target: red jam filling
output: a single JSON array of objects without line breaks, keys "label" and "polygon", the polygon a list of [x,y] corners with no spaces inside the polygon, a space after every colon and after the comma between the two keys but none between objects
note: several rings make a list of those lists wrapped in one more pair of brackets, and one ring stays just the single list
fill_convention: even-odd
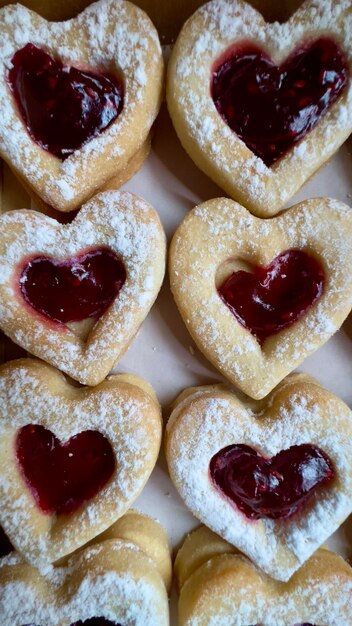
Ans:
[{"label": "red jam filling", "polygon": [[13,547],[9,539],[5,533],[2,527],[0,525],[0,558],[12,552],[14,548]]},{"label": "red jam filling", "polygon": [[252,273],[242,270],[232,273],[221,285],[217,290],[220,296],[242,326],[251,332],[261,344],[270,336],[290,326],[304,315],[323,293],[325,282],[325,273],[320,263],[313,257],[301,250],[290,249],[280,254],[266,267],[253,266]]},{"label": "red jam filling", "polygon": [[51,431],[39,425],[29,424],[18,431],[16,442],[16,456],[23,477],[38,507],[46,514],[69,514],[76,510],[85,502],[94,498],[110,479],[116,466],[114,453],[108,439],[98,431],[88,430],[71,437],[67,442],[61,443]]},{"label": "red jam filling", "polygon": [[121,626],[121,624],[117,624],[108,619],[105,619],[105,617],[91,617],[91,618],[84,621],[83,623],[80,619],[80,621],[73,624],[70,625],[72,626]]},{"label": "red jam filling", "polygon": [[119,115],[123,106],[123,85],[116,78],[108,74],[95,73],[63,65],[60,60],[55,60],[43,50],[30,43],[15,53],[12,59],[12,67],[9,72],[9,80],[17,105],[31,137],[40,147],[63,160],[90,140],[104,131]]},{"label": "red jam filling", "polygon": [[269,167],[285,154],[314,127],[343,92],[347,85],[349,77],[348,63],[344,53],[332,39],[320,38],[312,43],[308,43],[295,50],[281,66],[277,66],[265,52],[250,42],[242,44],[229,52],[217,62],[212,74],[211,92],[212,98],[219,113],[228,125],[248,147],[257,156]]},{"label": "red jam filling", "polygon": [[26,302],[38,312],[52,320],[63,323],[71,321],[80,321],[90,317],[100,317],[109,307],[126,281],[126,273],[124,265],[118,256],[109,249],[100,248],[88,251],[65,261],[59,261],[43,256],[34,257],[26,261],[20,276],[20,291]]},{"label": "red jam filling", "polygon": [[316,446],[308,444],[296,445],[280,452],[270,459],[266,459],[251,447],[241,444],[227,446],[212,457],[209,468],[211,479],[215,488],[228,498],[251,520],[264,519],[286,519],[292,517],[305,503],[315,489],[333,479],[335,475],[332,463],[328,456]]}]

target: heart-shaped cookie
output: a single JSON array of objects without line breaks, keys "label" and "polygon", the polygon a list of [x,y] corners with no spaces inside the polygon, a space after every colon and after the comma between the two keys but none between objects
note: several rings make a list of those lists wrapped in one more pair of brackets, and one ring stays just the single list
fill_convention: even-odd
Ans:
[{"label": "heart-shaped cookie", "polygon": [[83,207],[72,223],[63,225],[52,219],[32,211],[11,211],[1,216],[0,253],[0,328],[14,341],[33,354],[49,362],[83,384],[95,385],[102,381],[127,348],[155,300],[163,279],[165,258],[165,236],[158,217],[150,205],[130,193],[109,191],[97,195]]},{"label": "heart-shaped cookie", "polygon": [[349,269],[352,259],[352,246],[349,234],[352,227],[352,213],[349,207],[335,200],[319,198],[302,202],[270,221],[253,217],[247,210],[231,200],[222,198],[207,201],[188,214],[175,233],[170,250],[170,276],[171,288],[177,305],[190,333],[203,353],[228,379],[253,398],[263,398],[281,380],[330,337],[340,326],[351,310],[352,302],[352,281]]},{"label": "heart-shaped cookie", "polygon": [[351,599],[352,579],[352,569],[341,557],[327,549],[319,549],[287,583],[273,581],[256,568],[247,558],[233,550],[230,545],[202,526],[187,537],[176,558],[175,567],[180,589],[179,608],[179,626],[190,626],[195,623],[200,626],[207,626],[212,623],[240,626],[244,624],[259,624],[265,626],[310,626],[317,625],[336,626],[350,623],[352,619],[352,603]]},{"label": "heart-shaped cookie", "polygon": [[[352,510],[352,450],[351,446],[352,416],[350,408],[306,375],[293,375],[281,383],[264,402],[245,404],[224,387],[214,386],[188,389],[178,399],[167,428],[166,453],[171,477],[185,503],[200,520],[247,555],[269,575],[279,580],[287,580],[340,525]],[[221,481],[215,474],[214,463],[218,454],[235,447],[255,451],[259,458],[257,466],[250,465],[244,456],[240,465],[229,458]],[[284,451],[290,457],[285,459],[286,468],[278,466],[270,476],[261,471],[260,459],[269,460]],[[297,451],[310,451],[306,458],[297,457]]]},{"label": "heart-shaped cookie", "polygon": [[147,15],[128,1],[102,0],[93,4],[74,19],[60,23],[48,22],[35,13],[20,5],[5,7],[0,12],[0,29],[2,33],[0,48],[0,107],[2,123],[0,129],[0,154],[28,186],[49,205],[61,211],[70,211],[86,200],[117,172],[122,173],[145,142],[160,105],[163,80],[163,62],[157,32]]},{"label": "heart-shaped cookie", "polygon": [[66,381],[62,374],[50,366],[34,359],[22,359],[0,366],[0,428],[1,432],[0,523],[14,546],[31,562],[41,566],[55,561],[79,547],[107,528],[127,510],[142,490],[155,464],[159,451],[161,435],[160,408],[149,385],[137,377],[122,375],[112,376],[95,388],[74,387]]},{"label": "heart-shaped cookie", "polygon": [[181,142],[196,164],[231,196],[260,217],[274,216],[296,191],[331,157],[352,131],[352,54],[352,6],[349,0],[309,0],[284,24],[265,22],[261,14],[243,0],[213,0],[202,7],[186,22],[175,45],[168,69],[167,101],[171,116]]},{"label": "heart-shaped cookie", "polygon": [[105,540],[77,552],[62,566],[55,568],[47,578],[42,577],[34,567],[24,563],[20,555],[15,554],[0,560],[0,617],[2,626],[20,626],[24,624],[54,626],[115,626],[132,623],[138,626],[168,626],[169,618],[167,594],[160,559],[147,547],[149,543],[153,545],[158,555],[170,563],[170,555],[164,530],[157,523],[142,515],[136,513],[120,520],[111,531],[113,539]]}]

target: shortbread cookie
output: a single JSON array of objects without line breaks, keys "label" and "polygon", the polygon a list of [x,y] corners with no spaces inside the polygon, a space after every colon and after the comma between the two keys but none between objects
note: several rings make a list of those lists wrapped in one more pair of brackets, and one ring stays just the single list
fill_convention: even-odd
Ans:
[{"label": "shortbread cookie", "polygon": [[179,397],[167,427],[166,452],[170,475],[182,498],[197,518],[243,552],[268,574],[279,580],[287,580],[340,525],[352,510],[352,415],[350,409],[339,399],[324,389],[312,379],[302,374],[286,378],[265,401],[244,403],[223,386],[191,388]]},{"label": "shortbread cookie", "polygon": [[[64,566],[56,568],[50,576],[45,578],[32,566],[24,563],[19,555],[12,555],[0,561],[0,618],[2,626],[22,626],[29,623],[34,626],[115,626],[132,624],[136,626],[169,626],[169,618],[167,594],[158,561],[144,546],[150,542],[157,547],[159,554],[163,553],[163,559],[170,561],[170,554],[165,542],[165,533],[157,523],[144,516],[135,514],[135,521],[140,527],[139,535],[136,541],[126,538],[124,530],[120,536],[117,525],[115,529],[115,538],[87,547],[73,555]],[[121,522],[129,523],[123,517]],[[129,533],[133,534],[133,526]]]},{"label": "shortbread cookie", "polygon": [[32,211],[10,211],[0,217],[0,328],[14,341],[33,354],[49,362],[83,384],[95,385],[102,381],[127,348],[157,296],[163,279],[165,259],[165,237],[160,221],[152,207],[138,197],[126,192],[109,191],[97,195],[83,207],[72,223],[63,225],[48,217]]},{"label": "shortbread cookie", "polygon": [[161,103],[163,75],[163,62],[157,32],[147,15],[132,3],[121,0],[100,0],[87,8],[77,17],[66,22],[50,23],[28,9],[19,5],[12,5],[0,10],[0,28],[2,35],[0,46],[0,109],[2,121],[0,129],[0,154],[43,201],[61,212],[75,209],[116,173],[124,170],[146,140]]},{"label": "shortbread cookie", "polygon": [[274,216],[294,194],[336,151],[352,131],[352,5],[350,0],[309,0],[284,24],[266,23],[260,13],[242,0],[212,0],[199,9],[185,24],[174,47],[168,70],[167,100],[172,119],[182,144],[196,164],[231,196],[260,217]]},{"label": "shortbread cookie", "polygon": [[175,301],[191,335],[202,352],[228,379],[253,398],[262,398],[309,355],[330,338],[350,312],[352,304],[352,246],[350,234],[352,229],[352,212],[349,206],[335,200],[319,198],[302,202],[271,221],[255,218],[245,209],[231,200],[221,198],[205,202],[188,214],[175,233],[170,250],[170,282]]},{"label": "shortbread cookie", "polygon": [[22,359],[3,365],[0,369],[0,475],[0,523],[14,547],[24,555],[28,561],[39,566],[44,566],[70,553],[102,532],[126,512],[143,488],[156,462],[161,441],[161,420],[160,409],[152,389],[145,381],[133,376],[120,375],[112,376],[95,388],[73,387],[62,374],[50,366],[34,359]]},{"label": "shortbread cookie", "polygon": [[[311,626],[315,625],[334,626],[346,625],[352,623],[352,568],[339,556],[328,549],[319,549],[287,583],[274,581],[257,569],[247,558],[231,549],[230,545],[203,526],[188,536],[178,553],[175,565],[176,576],[181,589],[179,603],[179,626],[208,626],[213,623],[219,626],[242,626],[246,624],[260,624],[260,626]],[[203,558],[194,562],[194,557],[203,549]]]}]

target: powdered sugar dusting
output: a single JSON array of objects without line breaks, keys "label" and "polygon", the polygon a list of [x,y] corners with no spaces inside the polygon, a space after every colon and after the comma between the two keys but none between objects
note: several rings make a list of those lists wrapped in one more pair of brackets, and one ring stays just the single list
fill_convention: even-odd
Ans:
[{"label": "powdered sugar dusting", "polygon": [[[298,567],[327,539],[349,514],[352,509],[351,489],[352,485],[351,461],[352,457],[352,440],[349,434],[352,430],[352,416],[349,408],[336,398],[315,385],[300,387],[293,377],[274,393],[272,398],[275,408],[267,408],[264,416],[257,415],[228,393],[204,389],[196,396],[191,396],[174,409],[168,425],[168,458],[170,473],[185,503],[207,526],[240,549],[271,576],[286,581]],[[225,447],[235,443],[241,443],[251,446],[265,456],[270,457],[291,446],[309,443],[317,445],[328,455],[334,464],[337,480],[334,486],[321,487],[315,492],[302,510],[297,512],[291,520],[283,522],[267,519],[248,521],[238,509],[218,493],[209,478],[209,462],[213,455]],[[288,389],[285,395],[285,385]]]}]

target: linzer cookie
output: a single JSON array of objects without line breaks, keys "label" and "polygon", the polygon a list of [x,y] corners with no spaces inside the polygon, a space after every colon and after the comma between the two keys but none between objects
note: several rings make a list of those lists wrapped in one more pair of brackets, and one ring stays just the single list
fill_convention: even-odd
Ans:
[{"label": "linzer cookie", "polygon": [[75,387],[68,383],[62,374],[50,366],[34,359],[20,359],[4,365],[0,368],[0,428],[1,434],[0,523],[12,544],[31,563],[43,567],[70,553],[101,533],[126,512],[143,488],[156,462],[161,441],[161,420],[160,409],[152,389],[145,381],[134,376],[120,375],[112,376],[94,388]]},{"label": "linzer cookie", "polygon": [[352,280],[350,270],[352,259],[352,245],[350,235],[352,224],[351,208],[333,199],[319,198],[302,202],[270,221],[254,217],[240,205],[228,199],[220,198],[203,203],[188,214],[175,233],[170,250],[170,282],[175,301],[191,335],[203,353],[228,379],[253,398],[262,398],[307,357],[332,336],[350,312],[352,304]]},{"label": "linzer cookie", "polygon": [[252,624],[302,626],[350,624],[352,618],[352,604],[351,600],[352,578],[352,569],[341,557],[327,549],[319,549],[286,584],[274,581],[257,569],[247,558],[240,554],[228,544],[203,526],[188,536],[178,553],[175,564],[176,574],[180,590],[179,607],[179,626],[207,626],[212,623],[237,625]]},{"label": "linzer cookie", "polygon": [[13,340],[31,353],[54,365],[83,384],[93,385],[102,381],[127,348],[155,300],[163,280],[165,259],[165,236],[158,217],[152,207],[138,197],[126,192],[109,191],[97,195],[83,207],[72,223],[63,225],[48,217],[32,211],[11,211],[1,216],[0,253],[0,327]]},{"label": "linzer cookie", "polygon": [[[127,515],[111,529],[115,538],[99,542],[76,553],[62,566],[56,568],[49,577],[44,578],[34,567],[24,563],[19,554],[14,554],[0,561],[0,617],[2,626],[21,626],[25,624],[55,626],[119,626],[130,623],[139,626],[169,626],[168,602],[163,569],[160,562],[170,562],[170,554],[165,533],[157,523],[143,515],[134,513],[131,521]],[[149,543],[155,548],[158,557],[147,547]]]},{"label": "linzer cookie", "polygon": [[254,563],[273,578],[286,581],[341,524],[352,511],[352,415],[350,409],[340,400],[307,376],[300,374],[285,379],[265,402],[242,402],[225,387],[218,385],[187,389],[177,400],[167,427],[166,452],[170,475],[182,498],[197,518],[252,559]]},{"label": "linzer cookie", "polygon": [[19,5],[7,6],[0,11],[0,28],[2,35],[0,46],[0,111],[2,122],[0,129],[0,153],[33,194],[59,211],[69,211],[76,208],[115,175],[122,181],[126,179],[148,152],[144,148],[153,122],[160,106],[163,80],[163,62],[157,32],[146,14],[131,3],[120,0],[102,0],[91,5],[77,17],[66,22],[50,23],[35,13]]},{"label": "linzer cookie", "polygon": [[352,51],[352,5],[350,0],[309,0],[284,24],[266,23],[261,14],[243,0],[213,0],[202,7],[186,22],[175,45],[168,69],[167,100],[172,119],[182,144],[196,164],[230,195],[258,216],[267,217],[274,216],[294,194],[336,151],[352,131],[352,88],[351,83]]}]

